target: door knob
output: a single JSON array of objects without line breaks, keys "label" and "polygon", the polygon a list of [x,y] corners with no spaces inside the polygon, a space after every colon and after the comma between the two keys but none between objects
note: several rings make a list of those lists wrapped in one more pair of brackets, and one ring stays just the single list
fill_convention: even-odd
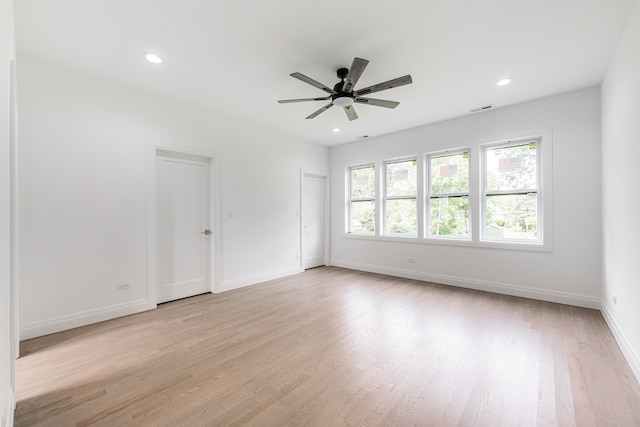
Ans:
[{"label": "door knob", "polygon": [[213,232],[209,229],[207,229],[203,231],[202,234],[209,235],[213,234],[211,233]]}]

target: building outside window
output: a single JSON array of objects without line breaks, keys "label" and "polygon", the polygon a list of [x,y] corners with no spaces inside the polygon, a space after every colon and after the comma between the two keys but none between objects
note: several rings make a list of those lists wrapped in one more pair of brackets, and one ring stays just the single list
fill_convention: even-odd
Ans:
[{"label": "building outside window", "polygon": [[349,212],[348,229],[348,233],[375,234],[375,191],[376,187],[375,178],[375,166],[371,164],[349,167],[349,175],[350,179],[348,208]]},{"label": "building outside window", "polygon": [[427,155],[428,173],[428,194],[427,199],[428,237],[463,238],[470,238],[469,182],[469,149],[454,153]]},{"label": "building outside window", "polygon": [[389,235],[396,235],[417,236],[417,211],[416,207],[417,191],[417,165],[416,158],[394,161],[389,161],[385,162],[385,182],[384,213],[384,234]]},{"label": "building outside window", "polygon": [[483,205],[483,240],[500,241],[540,242],[542,231],[539,223],[541,218],[540,169],[539,161],[540,139],[512,142],[495,146],[487,146],[483,148],[483,168],[484,172],[482,201]]},{"label": "building outside window", "polygon": [[424,153],[414,156],[375,161],[347,167],[347,199],[346,232],[369,239],[386,239],[396,237],[407,237],[418,243],[480,246],[527,250],[549,250],[552,246],[552,198],[551,187],[552,144],[550,132],[544,130],[535,136],[522,136],[518,139],[487,143],[478,143],[462,148]]}]

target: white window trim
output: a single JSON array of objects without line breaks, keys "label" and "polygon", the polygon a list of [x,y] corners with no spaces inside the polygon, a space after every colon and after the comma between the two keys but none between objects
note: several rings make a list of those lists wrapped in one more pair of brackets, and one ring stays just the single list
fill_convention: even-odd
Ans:
[{"label": "white window trim", "polygon": [[[543,240],[543,233],[538,232],[538,239],[490,239],[486,235],[487,197],[497,195],[527,195],[532,193],[536,194],[537,201],[536,206],[536,221],[542,217],[542,212],[540,200],[542,191],[540,175],[541,147],[541,138],[534,139],[514,140],[504,143],[482,145],[482,175],[481,180],[482,184],[481,205],[481,219],[480,240],[490,242],[508,243],[542,244]],[[496,149],[521,146],[535,141],[536,147],[536,188],[524,188],[508,191],[487,191],[487,152]]]},{"label": "white window trim", "polygon": [[[466,247],[541,252],[551,252],[553,248],[552,206],[553,196],[552,174],[553,168],[553,149],[552,128],[545,128],[511,133],[507,135],[490,137],[468,142],[470,163],[469,167],[470,185],[469,193],[471,240],[447,237],[425,237],[427,221],[425,203],[417,203],[418,225],[418,236],[388,235],[381,234],[381,197],[382,188],[381,162],[415,157],[424,161],[417,161],[418,184],[417,199],[427,201],[427,175],[426,159],[429,154],[462,151],[467,149],[430,150],[414,156],[398,157],[391,159],[345,165],[347,176],[347,201],[350,202],[350,172],[351,168],[373,164],[377,170],[375,230],[375,234],[353,233],[345,232],[342,238],[383,242],[399,242],[426,245]],[[482,147],[526,139],[540,139],[539,164],[539,208],[543,212],[538,221],[538,229],[543,231],[541,242],[491,241],[481,240],[480,233],[483,214],[481,208],[483,172],[481,164],[483,162]],[[350,212],[347,211],[346,221],[350,220]]]},{"label": "white window trim", "polygon": [[[480,185],[479,198],[480,214],[477,218],[478,241],[484,245],[496,248],[507,248],[512,249],[517,247],[534,248],[545,251],[551,251],[551,205],[552,201],[551,186],[545,183],[551,183],[552,148],[551,131],[547,130],[536,134],[520,136],[479,145],[480,162]],[[536,141],[537,181],[537,218],[538,240],[528,240],[506,239],[505,240],[489,239],[484,236],[486,212],[486,159],[485,154],[486,150],[517,145],[529,141]],[[508,192],[513,195],[518,192]]]},{"label": "white window trim", "polygon": [[[423,204],[425,212],[424,219],[424,233],[421,235],[426,239],[444,240],[449,241],[449,240],[471,242],[473,234],[473,214],[474,210],[471,197],[472,189],[472,184],[471,165],[473,161],[471,147],[469,147],[440,151],[431,152],[425,153],[423,157],[425,178],[424,183],[424,199]],[[435,194],[439,197],[468,197],[469,207],[469,221],[468,219],[469,234],[465,236],[433,236],[429,234],[430,226],[430,210],[426,207],[430,204],[430,200],[432,195],[430,191],[431,185],[431,159],[433,158],[450,156],[464,153],[468,152],[469,166],[468,174],[469,178],[469,187],[467,193],[449,193]]]},{"label": "white window trim", "polygon": [[[419,236],[418,231],[420,219],[418,211],[418,189],[420,186],[418,171],[418,156],[406,156],[408,157],[396,158],[382,161],[380,181],[382,192],[380,215],[380,222],[383,226],[380,230],[380,235],[387,237],[416,238]],[[411,234],[393,233],[387,232],[386,216],[387,200],[414,200],[416,204],[416,232]],[[414,161],[416,164],[416,193],[412,196],[387,196],[387,169],[389,164],[393,164],[406,162],[409,161]]]},{"label": "white window trim", "polygon": [[[379,228],[377,217],[378,217],[378,184],[377,167],[376,162],[369,162],[367,163],[363,163],[347,167],[346,174],[346,188],[347,194],[346,213],[347,211],[345,229],[347,235],[368,236],[372,236],[377,235]],[[352,231],[351,228],[352,221],[351,214],[351,206],[353,201],[357,202],[372,201],[374,202],[375,215],[374,220],[374,233]],[[352,199],[352,170],[357,169],[362,169],[372,167],[374,168],[375,189],[373,198],[362,198]]]}]

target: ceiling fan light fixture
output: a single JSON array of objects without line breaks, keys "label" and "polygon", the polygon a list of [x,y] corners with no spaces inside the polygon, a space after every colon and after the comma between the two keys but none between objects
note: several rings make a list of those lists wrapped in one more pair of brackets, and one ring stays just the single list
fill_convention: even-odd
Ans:
[{"label": "ceiling fan light fixture", "polygon": [[512,80],[511,78],[504,78],[495,83],[498,86],[504,86],[509,84],[513,81]]},{"label": "ceiling fan light fixture", "polygon": [[344,107],[353,105],[354,101],[354,99],[348,96],[340,96],[342,97],[338,97],[333,100],[333,105],[340,107]]},{"label": "ceiling fan light fixture", "polygon": [[332,132],[337,133],[341,131],[342,130],[338,128],[334,128],[333,127]]},{"label": "ceiling fan light fixture", "polygon": [[150,62],[155,64],[159,64],[162,63],[162,59],[156,54],[149,52],[144,52],[142,55],[146,60]]}]

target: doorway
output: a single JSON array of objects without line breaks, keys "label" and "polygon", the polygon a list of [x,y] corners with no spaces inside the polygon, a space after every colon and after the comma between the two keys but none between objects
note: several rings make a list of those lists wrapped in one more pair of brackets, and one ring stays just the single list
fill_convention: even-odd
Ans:
[{"label": "doorway", "polygon": [[211,281],[212,243],[211,220],[211,159],[201,156],[165,151],[156,151],[156,244],[157,304],[212,291]]},{"label": "doorway", "polygon": [[302,244],[302,269],[308,269],[326,265],[326,243],[328,240],[326,236],[327,229],[326,222],[326,183],[327,177],[319,175],[304,173],[302,183],[302,211],[301,224],[302,232],[301,236]]}]

